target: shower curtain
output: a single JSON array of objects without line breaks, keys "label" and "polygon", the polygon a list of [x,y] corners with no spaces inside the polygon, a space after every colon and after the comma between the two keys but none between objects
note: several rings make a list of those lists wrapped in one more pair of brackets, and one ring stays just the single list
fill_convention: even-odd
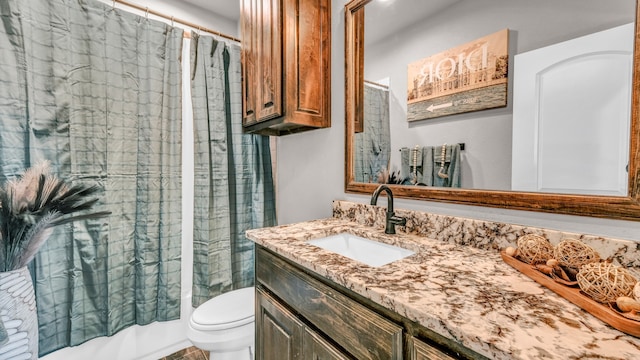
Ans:
[{"label": "shower curtain", "polygon": [[268,137],[242,133],[241,116],[241,91],[240,50],[239,46],[192,33],[191,56],[191,69],[195,148],[194,248],[193,283],[192,304],[197,306],[214,296],[235,289],[253,285],[254,275],[254,244],[245,238],[244,231],[248,229],[275,225],[275,202]]},{"label": "shower curtain", "polygon": [[369,84],[365,83],[364,88],[364,103],[363,110],[364,132],[354,134],[354,173],[356,182],[378,182],[378,175],[384,172],[382,170],[388,170],[390,157],[390,130],[389,107],[389,91]]},{"label": "shower curtain", "polygon": [[181,202],[181,57],[182,31],[162,23],[124,12],[94,0],[3,0],[0,6],[2,26],[0,30],[0,181],[6,181],[30,166],[44,160],[51,161],[53,172],[61,177],[98,185],[102,189],[96,210],[110,210],[112,215],[98,220],[81,221],[57,228],[31,265],[37,301],[40,338],[40,355],[99,336],[110,335],[131,325],[178,319],[180,312]]}]

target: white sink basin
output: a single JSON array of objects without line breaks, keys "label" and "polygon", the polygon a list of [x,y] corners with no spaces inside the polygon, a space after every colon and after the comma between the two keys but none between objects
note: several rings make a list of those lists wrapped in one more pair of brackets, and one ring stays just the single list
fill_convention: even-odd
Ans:
[{"label": "white sink basin", "polygon": [[344,256],[366,264],[370,266],[377,267],[393,262],[414,254],[414,252],[403,248],[371,240],[347,233],[341,233],[323,238],[309,240],[307,243]]}]

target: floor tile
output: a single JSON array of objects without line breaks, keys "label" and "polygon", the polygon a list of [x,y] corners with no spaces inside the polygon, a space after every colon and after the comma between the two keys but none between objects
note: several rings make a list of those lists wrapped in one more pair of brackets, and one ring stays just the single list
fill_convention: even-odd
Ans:
[{"label": "floor tile", "polygon": [[180,350],[172,354],[158,360],[209,360],[209,352],[201,350],[195,347],[190,347],[185,349]]}]

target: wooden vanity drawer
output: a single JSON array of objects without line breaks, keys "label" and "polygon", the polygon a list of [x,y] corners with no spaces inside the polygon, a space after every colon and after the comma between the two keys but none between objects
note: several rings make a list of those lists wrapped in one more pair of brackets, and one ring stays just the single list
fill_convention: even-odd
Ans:
[{"label": "wooden vanity drawer", "polygon": [[256,274],[259,286],[264,286],[288,305],[321,332],[334,341],[353,356],[358,359],[370,359],[374,360],[391,359],[402,359],[402,337],[403,329],[399,326],[348,297],[299,270],[283,260],[275,256],[258,245],[256,252]]},{"label": "wooden vanity drawer", "polygon": [[410,360],[455,360],[455,358],[450,356],[446,353],[433,346],[426,343],[412,336],[409,341],[410,355]]}]

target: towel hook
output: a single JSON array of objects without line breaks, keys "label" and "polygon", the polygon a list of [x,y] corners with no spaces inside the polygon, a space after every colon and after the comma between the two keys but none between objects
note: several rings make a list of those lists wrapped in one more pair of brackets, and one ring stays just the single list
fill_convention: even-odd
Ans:
[{"label": "towel hook", "polygon": [[414,184],[418,183],[417,169],[417,165],[418,161],[417,160],[419,149],[419,145],[415,145],[415,146],[412,150],[412,160],[413,170],[412,179],[411,179]]},{"label": "towel hook", "polygon": [[446,152],[447,145],[446,143],[442,145],[441,150],[441,158],[440,167],[437,174],[440,178],[446,179],[450,177],[444,172],[445,168],[445,164]]}]

